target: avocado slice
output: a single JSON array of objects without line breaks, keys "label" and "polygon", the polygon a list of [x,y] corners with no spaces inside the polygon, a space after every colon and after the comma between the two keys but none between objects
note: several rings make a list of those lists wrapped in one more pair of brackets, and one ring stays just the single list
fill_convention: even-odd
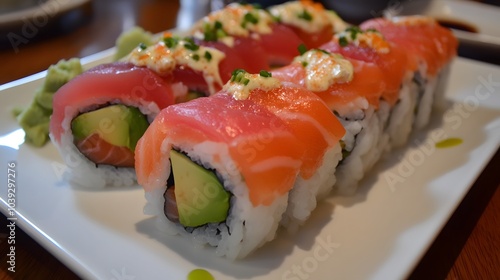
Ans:
[{"label": "avocado slice", "polygon": [[110,144],[120,147],[127,147],[134,152],[138,140],[144,133],[149,125],[146,117],[136,108],[123,105],[112,105],[100,109],[84,113],[76,117],[71,124],[73,135],[76,142],[84,139],[93,134],[97,133],[104,140]]},{"label": "avocado slice", "polygon": [[223,187],[214,172],[210,171],[195,163],[185,155],[172,149],[170,155],[175,185],[175,195],[179,216],[179,220],[182,225],[188,227],[195,227],[210,223],[216,223],[225,221],[228,215],[230,194]]}]

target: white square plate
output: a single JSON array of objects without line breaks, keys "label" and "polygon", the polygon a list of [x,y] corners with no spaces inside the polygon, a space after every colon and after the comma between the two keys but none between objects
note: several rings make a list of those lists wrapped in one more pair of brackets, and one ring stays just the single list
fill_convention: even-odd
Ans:
[{"label": "white square plate", "polygon": [[[217,280],[230,279],[365,279],[402,279],[410,273],[463,198],[477,177],[500,146],[500,67],[459,58],[453,64],[446,96],[451,105],[445,109],[434,113],[430,124],[426,129],[413,134],[408,145],[387,155],[363,181],[357,194],[352,197],[332,197],[321,203],[306,224],[293,237],[281,231],[275,240],[267,244],[245,260],[234,262],[215,257],[211,248],[194,248],[190,242],[179,237],[163,236],[155,227],[153,218],[144,215],[142,211],[145,201],[141,187],[96,191],[77,189],[62,181],[59,176],[65,167],[61,158],[52,143],[38,149],[23,143],[23,133],[10,113],[12,108],[29,104],[35,90],[42,83],[43,73],[0,86],[0,165],[4,169],[0,174],[0,182],[7,182],[8,162],[16,162],[16,202],[13,217],[17,218],[16,224],[83,278],[121,279],[185,279],[190,270],[201,267],[211,272]],[[449,137],[463,138],[462,145],[444,149],[436,149],[434,143]],[[112,50],[82,60],[87,67],[109,61]],[[2,183],[0,209],[10,218],[6,183]]]}]

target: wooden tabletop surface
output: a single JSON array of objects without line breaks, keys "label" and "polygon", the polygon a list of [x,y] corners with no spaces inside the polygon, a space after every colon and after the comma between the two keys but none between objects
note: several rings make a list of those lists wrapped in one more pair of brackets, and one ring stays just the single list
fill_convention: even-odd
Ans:
[{"label": "wooden tabletop surface", "polygon": [[[192,19],[183,17],[184,21],[178,21],[180,5],[178,0],[108,0],[104,1],[91,1],[72,11],[58,15],[52,13],[46,15],[47,21],[41,16],[32,26],[21,25],[1,29],[0,70],[0,85],[44,70],[50,65],[63,58],[84,57],[114,46],[116,39],[121,32],[137,25],[153,33],[173,28],[179,23],[184,24]],[[498,187],[500,183],[499,169],[500,163],[500,152],[498,152],[474,185],[413,272],[409,278],[414,279],[500,279],[500,192]],[[1,224],[0,229],[0,279],[78,279],[75,274],[18,228],[16,234],[16,273],[7,270],[8,243],[2,237],[7,236],[6,217],[0,215]]]}]

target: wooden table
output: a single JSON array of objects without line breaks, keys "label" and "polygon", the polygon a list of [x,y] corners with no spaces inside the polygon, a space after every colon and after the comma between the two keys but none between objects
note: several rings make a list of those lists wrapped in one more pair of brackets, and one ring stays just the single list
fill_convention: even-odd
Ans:
[{"label": "wooden table", "polygon": [[[165,0],[108,0],[91,2],[68,14],[50,20],[57,23],[40,27],[35,36],[26,43],[19,43],[17,52],[7,44],[0,52],[0,84],[24,77],[46,69],[50,65],[62,58],[83,57],[111,47],[115,44],[115,40],[120,33],[134,25],[138,25],[149,31],[154,33],[175,27],[180,6],[179,1]],[[500,163],[499,151],[479,178],[457,210],[409,278],[416,279],[500,279],[500,192],[498,187],[500,183],[499,169]],[[0,241],[0,279],[77,279],[78,277],[32,239],[18,228],[16,238],[17,270],[15,274],[7,271],[7,242]],[[5,216],[1,216],[0,236],[6,236]]]}]

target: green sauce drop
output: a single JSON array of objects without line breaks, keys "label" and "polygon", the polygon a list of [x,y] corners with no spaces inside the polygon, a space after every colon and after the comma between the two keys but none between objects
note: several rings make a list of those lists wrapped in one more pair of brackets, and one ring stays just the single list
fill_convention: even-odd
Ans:
[{"label": "green sauce drop", "polygon": [[453,147],[459,145],[463,143],[463,140],[459,138],[450,138],[443,140],[435,144],[436,148],[448,148]]},{"label": "green sauce drop", "polygon": [[188,280],[215,280],[215,279],[207,270],[201,269],[194,269],[188,274],[187,279]]}]

